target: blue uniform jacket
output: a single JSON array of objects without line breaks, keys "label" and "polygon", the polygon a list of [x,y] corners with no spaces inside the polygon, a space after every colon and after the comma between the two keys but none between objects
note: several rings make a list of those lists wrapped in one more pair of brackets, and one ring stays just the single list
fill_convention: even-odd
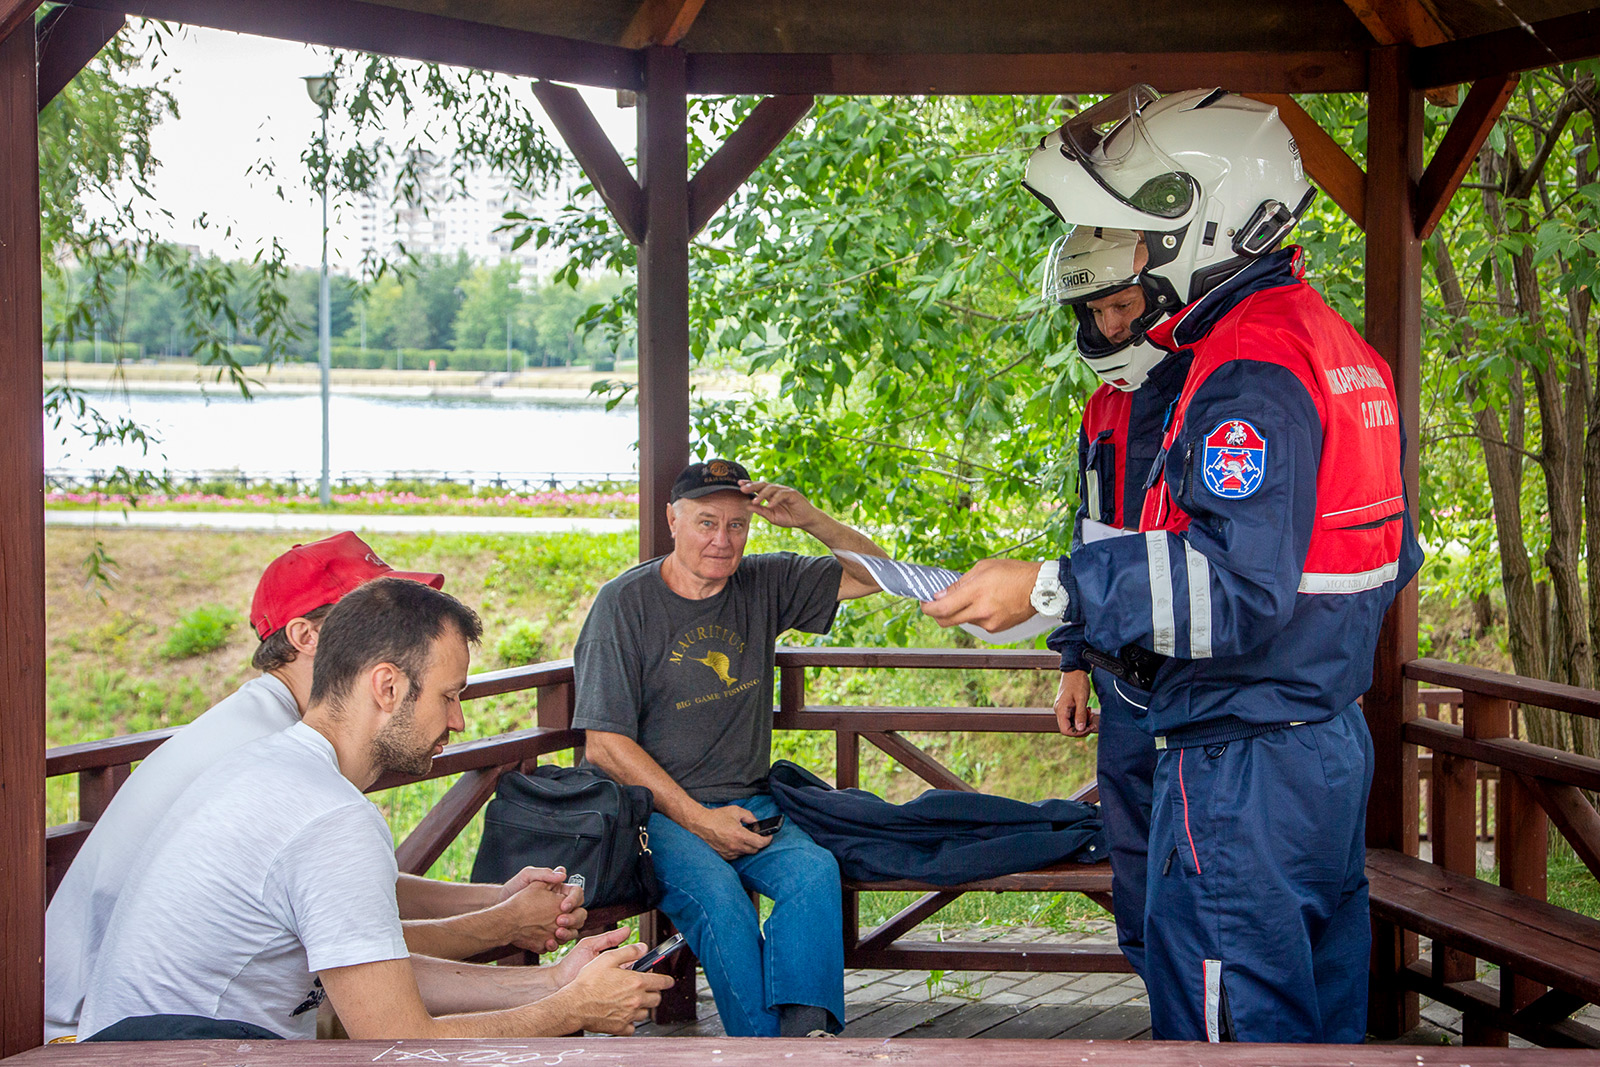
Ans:
[{"label": "blue uniform jacket", "polygon": [[[1153,338],[1196,352],[1140,525],[1147,532],[1084,544],[1061,563],[1069,598],[1068,621],[1083,621],[1089,645],[1106,650],[1135,644],[1170,657],[1155,676],[1144,726],[1175,744],[1204,744],[1250,735],[1266,725],[1331,719],[1368,689],[1380,622],[1396,592],[1413,578],[1422,561],[1402,492],[1399,486],[1394,395],[1378,356],[1298,276],[1298,249],[1286,249],[1258,261],[1151,333]],[[1380,564],[1342,565],[1381,538],[1388,542],[1399,547]],[[1325,440],[1339,442],[1340,455],[1324,454]],[[1373,456],[1380,450],[1396,462],[1377,466]],[[1345,510],[1344,497],[1372,502]]]},{"label": "blue uniform jacket", "polygon": [[[1137,527],[1151,469],[1158,455],[1166,415],[1182,389],[1191,363],[1191,353],[1183,351],[1170,355],[1151,370],[1143,386],[1131,392],[1122,392],[1107,384],[1098,388],[1086,404],[1078,435],[1079,506],[1075,512],[1072,545],[1074,551],[1081,547],[1084,519],[1130,529]],[[1046,645],[1061,655],[1061,671],[1088,670],[1081,657],[1085,643],[1083,622],[1070,620],[1053,631]],[[1099,504],[1091,515],[1091,501]]]},{"label": "blue uniform jacket", "polygon": [[994,795],[947,790],[929,790],[904,805],[895,805],[859,788],[837,790],[796,764],[780,760],[771,767],[768,788],[784,813],[837,858],[844,877],[868,881],[914,879],[941,886],[1032,870],[1069,859],[1092,863],[1107,857],[1106,844],[1095,806],[1061,798],[1028,803]]}]

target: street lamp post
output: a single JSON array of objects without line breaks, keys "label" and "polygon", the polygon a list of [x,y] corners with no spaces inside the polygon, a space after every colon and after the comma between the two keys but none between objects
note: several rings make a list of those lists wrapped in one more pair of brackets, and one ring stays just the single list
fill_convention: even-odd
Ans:
[{"label": "street lamp post", "polygon": [[325,507],[331,504],[330,479],[330,436],[331,308],[328,260],[328,205],[327,189],[329,164],[327,134],[327,120],[334,98],[335,80],[331,73],[304,77],[308,94],[321,111],[322,169],[320,179],[321,207],[321,266],[319,296],[319,356],[321,391],[322,439],[320,489],[320,501]]}]

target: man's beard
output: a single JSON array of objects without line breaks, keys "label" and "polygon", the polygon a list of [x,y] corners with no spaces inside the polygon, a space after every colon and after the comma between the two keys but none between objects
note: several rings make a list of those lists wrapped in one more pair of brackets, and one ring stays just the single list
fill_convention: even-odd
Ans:
[{"label": "man's beard", "polygon": [[415,739],[415,710],[418,694],[414,685],[411,691],[387,723],[372,740],[372,751],[374,762],[385,771],[398,774],[419,775],[428,773],[432,769],[433,749],[439,739],[429,743],[426,748],[419,748]]}]

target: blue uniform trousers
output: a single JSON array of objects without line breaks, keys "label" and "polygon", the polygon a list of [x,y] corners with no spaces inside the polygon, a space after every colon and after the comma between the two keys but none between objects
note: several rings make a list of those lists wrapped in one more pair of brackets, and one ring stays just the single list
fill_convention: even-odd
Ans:
[{"label": "blue uniform trousers", "polygon": [[[728,1036],[778,1036],[778,1004],[812,1005],[830,1011],[836,1031],[844,1024],[843,951],[840,874],[836,859],[789,820],[765,848],[729,863],[697,836],[657,812],[649,821],[650,846],[663,897],[659,907],[683,934],[704,970]],[[762,820],[780,813],[774,799],[766,793],[736,803]],[[748,893],[753,890],[774,902],[764,930]]]},{"label": "blue uniform trousers", "polygon": [[1109,847],[1113,878],[1113,909],[1119,946],[1137,973],[1144,976],[1144,936],[1147,860],[1151,813],[1152,783],[1156,767],[1156,751],[1153,737],[1138,723],[1147,695],[1101,670],[1094,670],[1093,679],[1100,706],[1100,721],[1097,749],[1097,772],[1100,812]]},{"label": "blue uniform trousers", "polygon": [[1330,721],[1290,727],[1231,743],[1160,751],[1154,785],[1146,925],[1146,972],[1154,1036],[1161,1039],[1361,1043],[1365,1034],[1370,937],[1364,839],[1366,802],[1373,768],[1372,742],[1359,709],[1353,705]]}]

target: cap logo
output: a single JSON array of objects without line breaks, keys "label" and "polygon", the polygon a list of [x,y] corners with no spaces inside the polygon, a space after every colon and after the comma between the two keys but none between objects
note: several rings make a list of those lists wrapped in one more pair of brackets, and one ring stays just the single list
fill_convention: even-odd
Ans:
[{"label": "cap logo", "polygon": [[733,472],[729,464],[722,460],[711,460],[707,466],[707,474],[713,478],[727,478],[732,476]]},{"label": "cap logo", "polygon": [[388,565],[373,553],[369,552],[364,556],[365,561],[376,567],[387,567]]},{"label": "cap logo", "polygon": [[1243,499],[1255,493],[1262,484],[1267,453],[1267,439],[1247,420],[1233,419],[1221,422],[1204,438],[1204,462],[1202,474],[1206,487],[1215,495],[1224,499]]}]

